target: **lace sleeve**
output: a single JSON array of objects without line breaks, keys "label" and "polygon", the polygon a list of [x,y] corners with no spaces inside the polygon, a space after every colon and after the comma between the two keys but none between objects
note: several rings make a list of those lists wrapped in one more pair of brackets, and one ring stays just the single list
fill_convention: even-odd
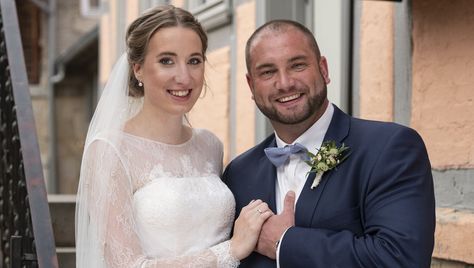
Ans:
[{"label": "lace sleeve", "polygon": [[150,258],[142,251],[140,244],[140,238],[136,228],[133,209],[133,191],[127,170],[113,146],[105,141],[96,141],[89,146],[83,160],[76,215],[77,267],[237,267],[239,262],[230,255],[230,242],[226,241],[206,250],[195,254],[164,259]]}]

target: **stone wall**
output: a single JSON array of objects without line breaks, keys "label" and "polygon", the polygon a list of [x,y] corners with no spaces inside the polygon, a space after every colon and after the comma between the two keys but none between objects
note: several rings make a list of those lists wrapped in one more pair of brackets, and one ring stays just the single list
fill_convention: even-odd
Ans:
[{"label": "stone wall", "polygon": [[[49,176],[49,144],[53,142],[57,143],[57,140],[51,142],[50,132],[48,125],[50,120],[49,115],[48,108],[50,104],[48,101],[47,83],[48,79],[48,15],[42,12],[41,33],[40,39],[41,51],[41,74],[40,82],[35,85],[30,85],[30,90],[32,98],[32,102],[36,125],[39,145],[45,178],[47,180]],[[86,33],[93,29],[97,24],[97,19],[91,18],[85,18],[81,16],[79,7],[80,1],[57,1],[56,23],[55,58],[65,52],[72,46]],[[57,134],[61,135],[62,129],[57,129]],[[57,113],[65,112],[60,109]]]}]

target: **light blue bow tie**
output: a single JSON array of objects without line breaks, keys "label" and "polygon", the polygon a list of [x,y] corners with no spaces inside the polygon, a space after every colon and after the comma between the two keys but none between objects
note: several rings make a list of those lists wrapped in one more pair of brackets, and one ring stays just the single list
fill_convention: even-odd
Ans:
[{"label": "light blue bow tie", "polygon": [[288,159],[291,154],[293,154],[304,153],[306,157],[303,159],[307,160],[307,158],[306,154],[307,150],[306,147],[298,143],[293,144],[295,145],[286,145],[288,146],[277,148],[279,147],[273,147],[265,148],[264,151],[269,160],[277,167],[278,167],[284,164]]}]

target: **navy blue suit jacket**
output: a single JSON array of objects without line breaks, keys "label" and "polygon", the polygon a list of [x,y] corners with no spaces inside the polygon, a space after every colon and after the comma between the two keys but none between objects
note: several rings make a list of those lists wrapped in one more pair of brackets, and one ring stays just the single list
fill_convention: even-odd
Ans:
[{"label": "navy blue suit jacket", "polygon": [[[280,246],[280,264],[282,268],[291,267],[429,267],[434,244],[435,210],[433,183],[431,169],[425,146],[420,136],[412,129],[392,123],[370,121],[353,118],[336,108],[324,140],[332,140],[350,147],[350,156],[335,169],[326,172],[317,188],[309,189],[315,174],[309,176],[297,202],[295,213],[295,225],[286,232]],[[233,160],[226,168],[223,176],[224,180],[235,196],[237,217],[242,208],[253,199],[263,199],[275,211],[275,192],[276,170],[264,153],[264,148],[276,146],[275,137],[272,135],[261,143]],[[275,261],[254,252],[246,259],[242,261],[241,267],[276,267]]]}]

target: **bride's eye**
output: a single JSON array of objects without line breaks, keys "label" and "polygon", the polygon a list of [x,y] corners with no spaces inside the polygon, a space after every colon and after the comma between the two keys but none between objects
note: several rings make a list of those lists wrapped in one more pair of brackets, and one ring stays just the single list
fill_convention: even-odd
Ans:
[{"label": "bride's eye", "polygon": [[197,65],[203,62],[202,61],[201,59],[196,57],[197,58],[192,58],[187,62],[192,65]]},{"label": "bride's eye", "polygon": [[170,58],[162,58],[158,61],[162,64],[165,65],[170,65],[174,63],[172,59]]}]

